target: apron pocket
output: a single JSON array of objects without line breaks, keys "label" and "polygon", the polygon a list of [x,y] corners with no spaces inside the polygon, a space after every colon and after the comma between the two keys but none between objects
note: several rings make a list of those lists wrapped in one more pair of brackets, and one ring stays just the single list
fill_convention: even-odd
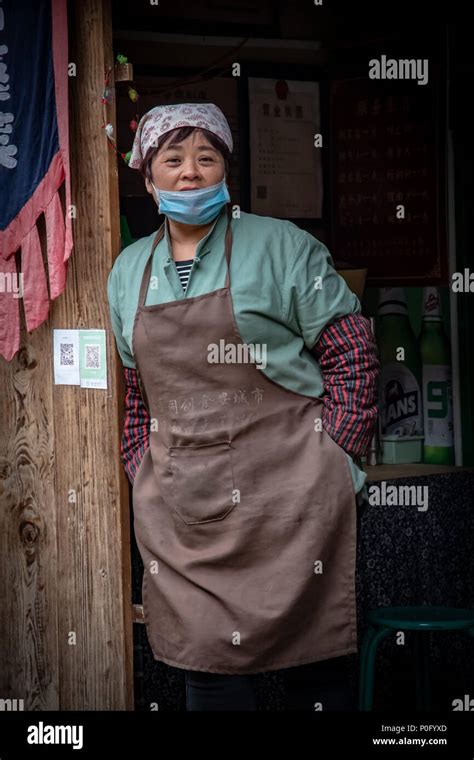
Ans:
[{"label": "apron pocket", "polygon": [[170,492],[173,508],[185,523],[189,525],[224,519],[236,506],[232,499],[234,487],[231,447],[229,440],[208,444],[169,447],[171,481]]}]

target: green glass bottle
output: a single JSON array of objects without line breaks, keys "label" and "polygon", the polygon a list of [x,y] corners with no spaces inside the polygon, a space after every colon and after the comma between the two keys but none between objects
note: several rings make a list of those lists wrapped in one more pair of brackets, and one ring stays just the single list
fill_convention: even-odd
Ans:
[{"label": "green glass bottle", "polygon": [[410,322],[403,288],[381,288],[379,299],[377,337],[380,359],[379,388],[379,407],[380,439],[383,463],[421,462],[423,454],[423,422],[421,388],[422,369],[420,352]]},{"label": "green glass bottle", "polygon": [[451,465],[455,462],[454,448],[452,392],[451,353],[450,344],[443,327],[441,303],[437,287],[425,287],[423,291],[423,318],[420,336],[420,347],[423,365],[423,401],[425,437],[424,444],[424,463]]}]

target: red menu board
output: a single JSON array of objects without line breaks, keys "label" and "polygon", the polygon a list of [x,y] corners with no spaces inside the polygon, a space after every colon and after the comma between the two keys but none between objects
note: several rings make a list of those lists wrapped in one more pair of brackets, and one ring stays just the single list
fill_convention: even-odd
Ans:
[{"label": "red menu board", "polygon": [[447,243],[446,239],[445,134],[444,85],[431,70],[428,84],[420,85],[415,81],[372,80],[366,77],[336,81],[331,84],[331,173],[332,195],[332,250],[337,261],[368,268],[368,284],[381,285],[405,282],[410,285],[448,284]]}]

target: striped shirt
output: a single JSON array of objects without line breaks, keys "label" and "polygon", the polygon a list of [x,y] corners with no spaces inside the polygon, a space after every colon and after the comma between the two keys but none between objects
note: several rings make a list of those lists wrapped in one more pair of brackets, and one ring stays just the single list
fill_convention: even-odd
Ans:
[{"label": "striped shirt", "polygon": [[193,258],[188,260],[175,261],[175,263],[184,293],[186,290],[193,262]]}]

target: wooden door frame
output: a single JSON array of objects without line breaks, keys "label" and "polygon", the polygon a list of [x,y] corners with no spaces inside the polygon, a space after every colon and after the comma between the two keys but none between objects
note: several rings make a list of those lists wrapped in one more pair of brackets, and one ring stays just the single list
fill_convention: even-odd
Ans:
[{"label": "wooden door frame", "polygon": [[[120,219],[117,157],[105,135],[102,98],[106,70],[111,72],[110,87],[114,93],[114,65],[111,0],[69,0],[73,32],[69,58],[77,63],[77,74],[70,87],[71,151],[71,167],[73,194],[77,205],[77,218],[74,229],[77,280],[80,284],[82,266],[86,281],[91,282],[91,267],[97,267],[97,285],[103,304],[97,326],[106,328],[109,384],[107,395],[109,413],[105,460],[101,462],[109,477],[101,477],[101,487],[96,489],[98,507],[103,509],[104,526],[103,536],[109,539],[108,567],[101,561],[100,573],[104,580],[114,578],[115,593],[107,597],[105,631],[96,619],[98,639],[93,642],[95,652],[106,656],[103,668],[108,684],[96,684],[97,701],[94,709],[133,710],[133,638],[129,485],[120,460],[120,439],[123,420],[124,383],[122,366],[117,352],[109,318],[105,279],[120,251]],[[103,414],[105,404],[100,395],[90,398],[93,413],[98,424]],[[116,105],[113,97],[106,109],[106,121],[111,123],[116,135]],[[92,478],[97,467],[92,460],[84,476]],[[101,631],[107,638],[101,640]],[[103,611],[95,610],[101,616]]]}]

